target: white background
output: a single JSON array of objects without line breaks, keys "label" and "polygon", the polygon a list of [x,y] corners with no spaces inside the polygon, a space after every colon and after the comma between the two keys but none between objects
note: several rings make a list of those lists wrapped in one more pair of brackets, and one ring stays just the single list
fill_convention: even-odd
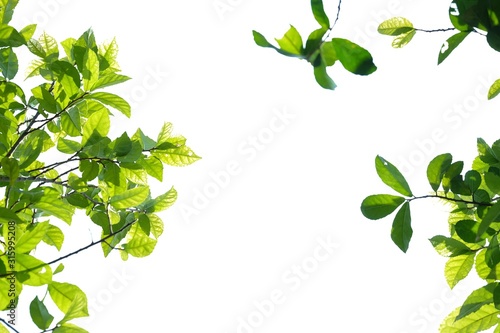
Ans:
[{"label": "white background", "polygon": [[[329,71],[339,87],[333,93],[317,86],[309,63],[288,58],[254,44],[251,31],[255,28],[269,39],[282,36],[291,23],[305,36],[316,27],[308,1],[263,0],[121,1],[22,0],[11,23],[19,29],[30,23],[38,23],[37,37],[44,30],[59,41],[71,36],[77,38],[91,26],[100,43],[116,37],[120,48],[119,60],[123,73],[135,79],[112,90],[126,97],[134,107],[131,120],[118,115],[112,129],[114,136],[140,127],[154,138],[164,121],[172,122],[176,132],[188,138],[187,144],[203,159],[186,168],[166,168],[163,184],[152,182],[157,195],[174,185],[180,194],[176,205],[162,215],[166,229],[151,257],[122,262],[117,252],[105,259],[98,247],[64,261],[66,270],[53,279],[79,285],[87,294],[92,318],[73,321],[92,332],[261,333],[270,332],[386,332],[393,333],[436,332],[442,319],[465,299],[470,291],[482,285],[473,275],[450,292],[443,274],[445,259],[437,255],[427,238],[447,232],[447,208],[436,201],[412,202],[414,236],[407,254],[403,254],[390,240],[391,217],[377,221],[366,220],[359,211],[360,202],[369,194],[394,193],[379,180],[373,167],[377,153],[401,168],[416,195],[426,195],[430,190],[425,177],[426,164],[437,154],[448,152],[469,166],[475,156],[477,136],[491,143],[498,138],[499,100],[486,101],[487,88],[499,76],[498,57],[479,35],[470,36],[441,66],[437,66],[438,49],[452,33],[418,34],[405,49],[391,49],[391,38],[375,34],[377,24],[391,16],[405,16],[417,27],[426,29],[450,27],[447,10],[450,1],[406,0],[345,1],[332,37],[343,37],[358,43],[371,52],[379,69],[369,77],[353,76],[337,64]],[[67,253],[89,243],[96,234],[91,222],[82,214],[74,218],[62,252]],[[17,327],[21,333],[37,332],[27,313],[20,312]],[[27,307],[35,293],[43,298],[43,289],[27,289],[20,307]],[[337,12],[337,1],[324,1],[332,22]],[[59,256],[51,250],[44,254],[47,260]],[[327,242],[333,244],[328,253],[320,244]],[[24,85],[31,88],[34,82],[27,80]],[[285,121],[275,115],[288,115]],[[51,308],[57,319],[61,314]]]}]

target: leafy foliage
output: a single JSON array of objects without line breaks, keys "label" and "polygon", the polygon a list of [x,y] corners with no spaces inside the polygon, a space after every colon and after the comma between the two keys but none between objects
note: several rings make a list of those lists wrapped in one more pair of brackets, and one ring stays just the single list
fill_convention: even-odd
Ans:
[{"label": "leafy foliage", "polygon": [[331,79],[327,72],[327,67],[333,66],[338,60],[345,69],[354,74],[359,75],[369,75],[376,71],[377,68],[374,63],[371,54],[365,49],[349,40],[341,38],[334,38],[328,40],[336,22],[330,27],[330,21],[324,9],[322,0],[311,0],[311,6],[314,17],[320,27],[309,34],[304,45],[302,37],[295,27],[292,25],[282,38],[276,40],[278,47],[273,45],[259,32],[253,30],[253,36],[256,44],[262,47],[271,48],[283,55],[300,59],[305,60],[313,66],[313,71],[316,81],[322,88],[334,90],[336,86],[335,82]]},{"label": "leafy foliage", "polygon": [[[148,184],[149,176],[162,181],[165,165],[184,166],[200,159],[186,144],[185,137],[172,135],[172,125],[166,122],[154,140],[139,129],[133,134],[125,132],[116,138],[110,138],[109,134],[113,119],[113,109],[130,118],[132,110],[128,102],[118,95],[101,90],[131,79],[119,73],[116,42],[98,45],[92,29],[87,30],[78,38],[69,38],[58,44],[54,38],[44,32],[37,38],[33,38],[37,26],[31,24],[19,31],[8,25],[18,1],[4,0],[0,8],[0,148],[0,187],[4,191],[0,203],[0,310],[8,310],[17,304],[24,286],[37,286],[50,298],[36,296],[28,307],[33,322],[40,330],[58,332],[87,332],[69,321],[88,315],[86,294],[78,287],[70,283],[57,281],[54,276],[65,268],[61,265],[54,267],[56,263],[81,249],[51,261],[36,257],[36,249],[42,246],[52,246],[60,252],[66,237],[55,221],[60,220],[70,225],[77,210],[84,212],[102,231],[100,240],[92,242],[88,247],[100,244],[106,257],[115,249],[125,261],[128,256],[143,257],[151,254],[163,229],[163,223],[157,213],[170,207],[178,196],[174,187],[154,198]],[[27,69],[26,78],[36,77],[40,83],[27,92],[14,82],[19,70],[15,48],[27,48],[36,58]],[[63,315],[49,313],[46,303],[53,302]],[[0,323],[0,331],[6,331],[7,327]]]},{"label": "leafy foliage", "polygon": [[[448,258],[445,268],[446,280],[451,288],[468,275],[474,267],[479,277],[485,280],[487,284],[482,288],[473,292],[467,299],[462,306],[450,314],[441,325],[441,332],[476,332],[499,324],[498,316],[500,305],[500,289],[498,285],[500,269],[500,201],[500,139],[490,146],[483,139],[477,139],[478,155],[475,159],[470,170],[463,170],[463,161],[452,162],[452,155],[448,153],[436,156],[428,165],[427,177],[433,193],[418,197],[406,192],[405,197],[389,195],[370,195],[361,203],[361,210],[364,216],[370,219],[386,217],[400,207],[394,218],[391,237],[394,242],[402,251],[406,252],[412,236],[410,209],[410,204],[413,200],[425,198],[436,198],[448,202],[451,206],[449,224],[450,236],[438,235],[431,238],[430,242],[438,254]],[[377,156],[376,161],[377,172],[382,181],[398,192],[409,187],[400,172],[388,162]],[[380,172],[381,164],[392,172]]]}]

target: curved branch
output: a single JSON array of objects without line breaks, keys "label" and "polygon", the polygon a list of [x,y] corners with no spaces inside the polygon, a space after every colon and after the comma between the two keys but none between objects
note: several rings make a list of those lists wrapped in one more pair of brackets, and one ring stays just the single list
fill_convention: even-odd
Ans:
[{"label": "curved branch", "polygon": [[0,322],[1,321],[10,329],[14,332],[17,333],[21,333],[17,330],[5,320],[2,318],[0,318]]}]

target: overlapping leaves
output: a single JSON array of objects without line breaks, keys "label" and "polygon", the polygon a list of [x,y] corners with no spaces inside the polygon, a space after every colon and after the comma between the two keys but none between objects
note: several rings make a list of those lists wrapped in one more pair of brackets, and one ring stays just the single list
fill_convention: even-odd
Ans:
[{"label": "overlapping leaves", "polygon": [[261,47],[271,48],[283,55],[308,61],[313,67],[313,73],[318,84],[325,89],[335,89],[336,85],[327,72],[327,67],[333,66],[338,60],[345,69],[354,74],[359,75],[368,75],[373,73],[377,68],[374,63],[371,54],[365,49],[349,40],[341,38],[334,38],[328,40],[333,27],[330,27],[330,21],[324,10],[323,4],[322,0],[311,0],[311,6],[313,14],[320,27],[309,34],[304,45],[304,40],[298,31],[294,26],[290,26],[289,30],[280,39],[276,39],[278,46],[274,46],[259,32],[253,31],[254,42]]}]

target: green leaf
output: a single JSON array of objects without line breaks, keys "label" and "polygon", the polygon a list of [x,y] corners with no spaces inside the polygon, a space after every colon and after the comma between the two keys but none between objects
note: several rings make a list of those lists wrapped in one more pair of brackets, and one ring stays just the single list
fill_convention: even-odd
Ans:
[{"label": "green leaf", "polygon": [[110,120],[108,112],[105,108],[95,112],[89,116],[83,127],[82,144],[84,146],[89,142],[92,144],[99,140],[107,135],[110,129]]},{"label": "green leaf", "polygon": [[50,70],[55,74],[57,80],[62,86],[69,98],[73,98],[80,92],[80,88],[81,84],[80,75],[78,71],[74,66],[69,63],[65,61],[56,61],[51,64]]},{"label": "green leaf", "polygon": [[98,80],[99,76],[99,61],[96,53],[91,49],[87,49],[83,59],[83,69],[82,73],[84,90],[89,91],[93,90],[93,87]]},{"label": "green leaf", "polygon": [[19,177],[20,171],[19,165],[17,159],[13,158],[4,157],[1,161],[1,167],[4,174],[9,178],[9,182],[11,186],[13,186]]},{"label": "green leaf", "polygon": [[394,39],[391,45],[392,45],[393,48],[401,48],[405,46],[412,40],[416,33],[416,30],[411,30],[411,31],[404,33],[394,38]]},{"label": "green leaf", "polygon": [[331,42],[335,50],[335,52],[339,60],[343,64],[344,68],[354,74],[361,75],[368,75],[376,71],[377,68],[373,62],[373,59],[371,55],[367,50],[356,44],[346,39],[338,38],[333,38]]},{"label": "green leaf", "polygon": [[290,28],[281,39],[276,39],[281,49],[286,52],[300,56],[304,54],[303,42],[301,36],[294,26],[290,26]]},{"label": "green leaf", "polygon": [[[288,52],[276,47],[267,41],[267,40],[263,35],[258,32],[254,30],[252,31],[255,43],[259,46],[267,48],[271,48],[283,55],[291,57],[298,57],[298,56],[297,54],[292,53]],[[299,56],[300,57],[302,57],[303,56]]]},{"label": "green leaf", "polygon": [[11,47],[7,48],[0,49],[0,69],[4,77],[9,80],[13,79],[17,73],[19,68],[18,63],[18,59]]},{"label": "green leaf", "polygon": [[74,207],[66,203],[60,198],[58,192],[53,188],[44,188],[44,194],[39,202],[33,203],[33,207],[43,212],[49,216],[51,215],[69,224],[71,223],[74,212]]},{"label": "green leaf", "polygon": [[48,328],[52,322],[54,318],[48,311],[43,301],[39,300],[37,295],[30,304],[29,308],[31,317],[33,321],[37,326],[40,329],[44,330]]},{"label": "green leaf", "polygon": [[153,153],[153,156],[157,156],[161,161],[169,165],[174,166],[186,166],[191,164],[195,162],[201,158],[194,153],[189,147],[183,145],[177,148],[171,149],[166,150],[166,153]]},{"label": "green leaf", "polygon": [[149,175],[160,181],[164,180],[163,179],[163,165],[161,161],[156,157],[155,156],[151,156],[142,160],[141,159],[141,164]]},{"label": "green leaf", "polygon": [[323,38],[326,33],[328,30],[328,28],[319,28],[321,29],[317,29],[310,33],[306,42],[304,53],[309,56],[308,61],[312,63],[314,59],[311,59],[311,57],[312,53],[316,50],[321,46],[322,46]]},{"label": "green leaf", "polygon": [[7,24],[11,21],[15,7],[16,7],[19,1],[20,0],[1,0],[0,3],[0,24]]},{"label": "green leaf", "polygon": [[436,192],[441,184],[444,174],[450,166],[452,162],[452,155],[448,153],[442,154],[435,157],[429,164],[427,170],[427,177],[432,189]]},{"label": "green leaf", "polygon": [[333,90],[337,87],[336,86],[335,82],[331,79],[326,70],[326,66],[325,65],[322,65],[314,67],[314,74],[316,81],[321,87],[326,89]]},{"label": "green leaf", "polygon": [[137,224],[134,224],[129,232],[127,236],[128,241],[123,246],[124,250],[129,254],[135,257],[143,257],[147,256],[152,253],[154,249],[157,242],[155,239],[149,238]]},{"label": "green leaf", "polygon": [[500,51],[500,27],[498,26],[493,26],[488,29],[487,36],[487,41],[490,47],[496,51]]},{"label": "green leaf", "polygon": [[468,243],[475,243],[483,240],[487,238],[488,234],[485,233],[483,236],[478,239],[477,234],[479,227],[479,222],[472,220],[465,219],[467,220],[462,220],[458,221],[455,225],[455,230],[458,236],[463,240]]},{"label": "green leaf", "polygon": [[88,316],[87,302],[87,298],[84,292],[78,286],[68,283],[62,283],[54,281],[48,285],[48,291],[52,299],[58,308],[65,314],[64,318],[60,321],[61,323],[76,318]]},{"label": "green leaf", "polygon": [[500,176],[497,175],[492,172],[487,172],[484,174],[484,178],[486,185],[490,191],[496,194],[500,194]]},{"label": "green leaf", "polygon": [[468,275],[472,268],[474,263],[475,253],[471,253],[469,254],[465,254],[452,257],[449,258],[445,265],[445,277],[447,282],[451,289],[460,281]]},{"label": "green leaf", "polygon": [[497,79],[491,86],[489,89],[488,94],[488,100],[490,100],[496,97],[500,92],[500,79]]},{"label": "green leaf", "polygon": [[61,115],[61,126],[65,133],[70,136],[75,137],[82,135],[82,130],[81,117],[78,108],[72,108]]},{"label": "green leaf", "polygon": [[125,82],[131,79],[130,77],[124,75],[113,73],[109,73],[99,78],[94,84],[92,88],[92,90],[100,89],[121,83]]},{"label": "green leaf", "polygon": [[489,207],[487,213],[483,217],[478,229],[477,238],[475,239],[479,240],[481,237],[486,231],[490,226],[492,222],[495,222],[500,221],[499,216],[500,218],[500,202],[496,202],[493,206]]},{"label": "green leaf", "polygon": [[80,150],[82,147],[80,143],[60,137],[58,140],[57,145],[57,149],[61,152],[65,154],[73,154]]},{"label": "green leaf", "polygon": [[[15,267],[17,272],[18,270],[18,278],[23,284],[33,286],[41,286],[50,283],[52,280],[52,272],[50,267],[40,260],[34,257],[27,254],[16,253],[16,260]],[[28,271],[30,272],[19,273],[22,271]]]},{"label": "green leaf", "polygon": [[[64,239],[64,234],[61,230],[61,229],[56,226],[50,224],[42,240],[43,241],[47,244],[53,246],[55,246],[60,252]],[[54,274],[56,273],[55,271]]]},{"label": "green leaf", "polygon": [[16,253],[27,253],[34,249],[44,237],[49,227],[49,221],[41,222],[35,224],[34,228],[25,232],[17,241],[16,246]]},{"label": "green leaf", "polygon": [[0,222],[5,223],[7,223],[11,221],[16,221],[14,222],[22,223],[23,222],[15,212],[14,212],[10,209],[2,207],[0,207]]},{"label": "green leaf", "polygon": [[439,330],[440,333],[475,333],[490,328],[499,322],[497,317],[500,311],[495,309],[494,305],[485,305],[479,309],[479,310],[460,320],[455,320],[458,315],[461,308],[460,307],[456,309],[447,316],[441,324]]},{"label": "green leaf", "polygon": [[129,103],[119,96],[111,93],[105,92],[95,92],[85,96],[87,97],[84,98],[96,100],[104,104],[112,107],[124,114],[125,116],[130,117],[131,113],[131,108]]},{"label": "green leaf", "polygon": [[396,167],[382,157],[378,155],[375,160],[375,164],[377,173],[383,182],[390,187],[399,193],[406,196],[413,196],[408,184],[404,177]]},{"label": "green leaf", "polygon": [[10,26],[6,25],[1,25],[0,28],[0,47],[18,47],[25,44],[26,42],[24,38],[17,30]]},{"label": "green leaf", "polygon": [[485,254],[485,261],[487,265],[491,268],[495,268],[495,267],[499,262],[500,264],[500,250],[499,246],[498,235],[494,235],[491,239]]},{"label": "green leaf", "polygon": [[469,254],[472,250],[465,245],[461,242],[455,239],[439,235],[437,235],[429,239],[431,243],[437,252],[441,255],[447,257],[452,257],[465,254]]},{"label": "green leaf", "polygon": [[326,66],[332,66],[338,59],[335,49],[332,43],[323,43],[321,46],[320,52],[322,61]]},{"label": "green leaf", "polygon": [[381,23],[378,28],[378,31],[380,34],[392,36],[398,36],[410,32],[414,30],[413,24],[405,18],[401,17],[393,17]]},{"label": "green leaf", "polygon": [[410,209],[409,202],[405,202],[401,207],[397,213],[394,219],[391,231],[391,237],[393,241],[405,254],[408,249],[409,245],[413,232],[411,226],[411,214]]},{"label": "green leaf", "polygon": [[470,315],[481,309],[484,306],[493,303],[493,293],[498,283],[491,283],[487,285],[473,291],[467,298],[464,302],[456,318],[457,321]]},{"label": "green leaf", "polygon": [[472,193],[474,193],[479,187],[482,181],[482,179],[480,173],[475,170],[471,170],[466,172],[464,181],[469,188]]},{"label": "green leaf", "polygon": [[141,186],[126,191],[110,198],[110,203],[114,208],[119,209],[124,209],[134,207],[139,205],[147,199],[150,193],[149,187],[145,186]]},{"label": "green leaf", "polygon": [[438,57],[438,65],[442,63],[456,48],[459,44],[463,42],[464,39],[468,36],[470,32],[460,32],[455,34],[446,40],[442,46]]},{"label": "green leaf", "polygon": [[64,270],[64,266],[61,262],[54,271],[53,274],[56,274],[63,271]]},{"label": "green leaf", "polygon": [[378,194],[376,195],[370,195],[364,199],[361,205],[361,210],[363,215],[367,218],[372,220],[376,220],[385,217],[389,215],[398,207],[406,201],[403,197],[386,194]]},{"label": "green leaf", "polygon": [[44,60],[48,63],[50,63],[58,59],[59,55],[58,45],[56,40],[45,32],[39,37],[38,41],[40,45],[44,52]]},{"label": "green leaf", "polygon": [[328,29],[330,26],[329,19],[324,10],[323,4],[322,0],[311,0],[311,6],[313,14],[316,20],[321,26],[323,28]]},{"label": "green leaf", "polygon": [[448,169],[446,171],[443,176],[442,183],[443,188],[446,194],[447,193],[451,187],[451,180],[453,179],[461,173],[463,169],[464,164],[461,160],[456,162],[452,163]]},{"label": "green leaf", "polygon": [[88,331],[82,328],[70,323],[63,323],[63,324],[57,327],[53,330],[53,333],[89,333]]}]

